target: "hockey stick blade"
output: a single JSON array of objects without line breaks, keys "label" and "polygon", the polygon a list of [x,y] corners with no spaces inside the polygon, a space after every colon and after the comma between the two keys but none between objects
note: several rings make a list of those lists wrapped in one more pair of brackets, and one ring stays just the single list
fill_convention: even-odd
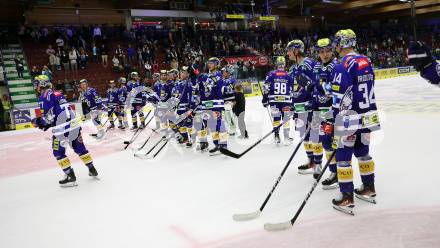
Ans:
[{"label": "hockey stick blade", "polygon": [[240,155],[233,152],[225,148],[221,147],[220,150],[221,153],[227,156],[232,157],[237,159],[241,157]]},{"label": "hockey stick blade", "polygon": [[126,144],[130,144],[130,141],[124,141],[123,144],[128,145]]},{"label": "hockey stick blade", "polygon": [[259,210],[254,212],[242,214],[234,214],[233,216],[233,220],[238,222],[243,221],[247,221],[252,220],[257,218],[261,215],[261,211]]},{"label": "hockey stick blade", "polygon": [[290,221],[286,221],[288,222],[274,223],[267,223],[264,225],[264,229],[267,231],[281,231],[289,229],[293,226],[292,225]]}]

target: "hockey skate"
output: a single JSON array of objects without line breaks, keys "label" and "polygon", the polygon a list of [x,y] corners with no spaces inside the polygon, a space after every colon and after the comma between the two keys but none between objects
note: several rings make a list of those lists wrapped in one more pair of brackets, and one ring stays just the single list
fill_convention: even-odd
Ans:
[{"label": "hockey skate", "polygon": [[187,148],[192,148],[193,144],[191,141],[188,141],[185,146]]},{"label": "hockey skate", "polygon": [[208,151],[208,142],[200,142],[198,146],[197,145],[196,150],[202,152],[202,153]]},{"label": "hockey skate", "polygon": [[321,164],[315,164],[313,174],[314,179],[317,179],[321,173],[322,172],[322,168]]},{"label": "hockey skate", "polygon": [[353,207],[354,208],[355,207],[353,199],[353,193],[351,192],[342,192],[344,193],[340,193],[336,198],[332,200],[333,206],[334,209],[350,215],[354,215]]},{"label": "hockey skate", "polygon": [[325,190],[329,190],[338,188],[339,186],[337,178],[337,174],[332,172],[329,177],[322,182],[322,188]]},{"label": "hockey skate", "polygon": [[108,128],[109,129],[114,129],[115,127],[114,123],[112,122],[110,122],[110,124]]},{"label": "hockey skate", "polygon": [[92,165],[89,169],[89,173],[88,173],[90,177],[94,178],[95,179],[99,180],[98,173],[95,167]]},{"label": "hockey skate", "polygon": [[366,185],[362,184],[360,187],[354,190],[356,198],[375,204],[377,203],[375,198],[376,196],[375,188],[374,184],[370,185]]},{"label": "hockey skate", "polygon": [[104,129],[100,129],[97,133],[96,135],[96,139],[98,139],[98,140],[103,138],[105,134],[105,130]]},{"label": "hockey skate", "polygon": [[314,172],[315,165],[314,162],[309,159],[309,163],[302,165],[298,167],[298,173],[301,174],[305,175],[308,174],[313,174]]},{"label": "hockey skate", "polygon": [[72,187],[77,186],[75,173],[74,172],[72,168],[71,170],[67,175],[66,173],[63,179],[64,180],[60,180],[59,183],[61,187]]},{"label": "hockey skate", "polygon": [[[209,155],[212,156],[220,155],[221,154],[220,150],[220,146],[218,145],[213,148],[214,149],[209,150]],[[226,148],[225,146],[224,148]]]},{"label": "hockey skate", "polygon": [[279,145],[281,142],[280,137],[278,132],[277,131],[274,135],[274,141],[276,145]]},{"label": "hockey skate", "polygon": [[141,123],[139,127],[139,129],[144,129],[145,128],[145,124],[143,123]]},{"label": "hockey skate", "polygon": [[132,127],[131,126],[130,130],[135,131],[138,129],[137,123],[134,123]]},{"label": "hockey skate", "polygon": [[121,122],[118,127],[118,129],[123,130],[125,130],[125,127]]},{"label": "hockey skate", "polygon": [[287,136],[285,136],[284,141],[284,146],[288,146],[292,144],[293,142],[293,138],[291,138]]}]

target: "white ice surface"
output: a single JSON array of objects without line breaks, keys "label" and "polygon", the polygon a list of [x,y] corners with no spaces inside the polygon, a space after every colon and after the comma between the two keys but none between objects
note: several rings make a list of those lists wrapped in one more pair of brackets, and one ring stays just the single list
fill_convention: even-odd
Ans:
[{"label": "white ice surface", "polygon": [[[382,130],[374,134],[371,153],[376,163],[376,175],[377,205],[356,201],[356,216],[347,216],[332,209],[331,202],[337,191],[327,191],[317,188],[304,209],[293,229],[272,234],[263,230],[264,223],[286,221],[294,215],[313,183],[311,176],[298,175],[296,167],[306,161],[305,151],[301,148],[259,219],[248,222],[233,222],[232,214],[257,211],[285,164],[298,139],[289,147],[276,147],[267,141],[238,160],[220,156],[214,157],[185,150],[181,154],[172,144],[164,150],[161,157],[155,161],[135,159],[131,150],[119,151],[95,159],[95,164],[100,173],[101,181],[95,181],[88,178],[86,168],[78,162],[74,164],[79,186],[67,189],[58,187],[57,182],[63,174],[54,162],[53,168],[25,174],[0,178],[0,247],[9,248],[131,247],[171,248],[180,247],[376,247],[440,247],[439,141],[440,137],[440,88],[430,85],[417,76],[411,76],[376,81],[376,92],[382,125]],[[271,128],[266,112],[261,105],[259,97],[247,99],[246,118],[251,139],[247,143],[232,141],[229,146],[232,151],[239,152]],[[20,166],[20,161],[4,161],[0,156],[0,166]],[[355,186],[360,182],[356,160],[354,160]],[[116,148],[123,147],[122,140],[111,144]],[[142,134],[138,141],[144,140],[146,134]],[[48,150],[48,146],[42,146],[37,149]],[[0,141],[8,135],[1,133]]]}]

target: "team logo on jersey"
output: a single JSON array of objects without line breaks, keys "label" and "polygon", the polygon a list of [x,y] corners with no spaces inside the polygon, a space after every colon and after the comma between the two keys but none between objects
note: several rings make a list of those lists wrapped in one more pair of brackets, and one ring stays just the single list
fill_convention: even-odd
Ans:
[{"label": "team logo on jersey", "polygon": [[437,74],[440,76],[440,64],[437,64],[436,67]]},{"label": "team logo on jersey", "polygon": [[368,66],[369,66],[369,63],[368,58],[357,58],[356,61],[358,64],[358,70],[362,70]]},{"label": "team logo on jersey", "polygon": [[278,71],[274,74],[277,76],[285,76],[288,74],[284,71]]}]

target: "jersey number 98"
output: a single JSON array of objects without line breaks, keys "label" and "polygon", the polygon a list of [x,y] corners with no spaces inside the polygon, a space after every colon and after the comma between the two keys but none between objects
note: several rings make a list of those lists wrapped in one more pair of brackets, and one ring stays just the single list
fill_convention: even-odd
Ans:
[{"label": "jersey number 98", "polygon": [[274,94],[280,94],[285,95],[287,92],[287,85],[285,83],[281,83],[277,82],[274,85]]}]

